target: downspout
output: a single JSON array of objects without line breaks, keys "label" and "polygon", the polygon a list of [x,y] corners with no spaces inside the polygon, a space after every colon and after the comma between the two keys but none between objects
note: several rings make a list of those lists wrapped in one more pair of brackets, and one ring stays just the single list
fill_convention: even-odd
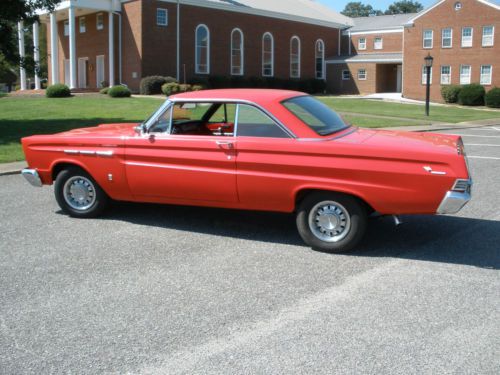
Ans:
[{"label": "downspout", "polygon": [[349,29],[348,34],[348,45],[349,57],[351,54],[351,32]]},{"label": "downspout", "polygon": [[119,27],[118,34],[119,41],[118,44],[118,48],[119,68],[119,82],[121,86],[123,84],[122,79],[122,16],[120,12],[115,12],[112,13],[116,15],[119,17],[118,29]]},{"label": "downspout", "polygon": [[176,34],[177,32],[176,39],[176,77],[178,82],[180,82],[180,0],[177,0],[177,7]]}]

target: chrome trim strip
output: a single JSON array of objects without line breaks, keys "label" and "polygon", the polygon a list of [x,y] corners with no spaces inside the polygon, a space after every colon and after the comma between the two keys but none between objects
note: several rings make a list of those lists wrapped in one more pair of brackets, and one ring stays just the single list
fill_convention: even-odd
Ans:
[{"label": "chrome trim strip", "polygon": [[21,173],[23,176],[32,186],[37,187],[42,187],[42,182],[37,171],[34,169],[23,169]]},{"label": "chrome trim strip", "polygon": [[100,151],[88,150],[65,150],[63,151],[65,154],[74,155],[79,155],[77,154],[84,155],[95,155],[105,157],[109,157],[113,156],[114,152],[115,151],[109,150]]},{"label": "chrome trim strip", "polygon": [[466,180],[468,183],[466,190],[462,192],[458,191],[447,191],[436,212],[439,214],[454,214],[461,210],[471,199],[471,192],[472,180],[468,179],[470,180]]},{"label": "chrome trim strip", "polygon": [[114,152],[112,151],[96,151],[96,155],[99,156],[108,157],[113,156]]},{"label": "chrome trim strip", "polygon": [[80,152],[77,150],[64,150],[64,153],[69,154],[77,154]]},{"label": "chrome trim strip", "polygon": [[82,155],[95,155],[96,153],[96,151],[82,150],[81,150],[78,152]]},{"label": "chrome trim strip", "polygon": [[437,171],[431,170],[433,169],[429,166],[424,166],[423,169],[428,172],[435,175],[445,175],[448,174],[444,171]]}]

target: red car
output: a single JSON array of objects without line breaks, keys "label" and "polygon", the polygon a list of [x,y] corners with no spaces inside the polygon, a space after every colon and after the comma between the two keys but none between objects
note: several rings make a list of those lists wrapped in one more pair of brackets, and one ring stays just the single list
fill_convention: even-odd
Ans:
[{"label": "red car", "polygon": [[110,200],[221,207],[237,209],[295,212],[298,231],[305,242],[314,248],[332,252],[349,250],[359,242],[365,231],[368,216],[375,213],[382,215],[456,213],[470,200],[471,181],[462,141],[459,136],[362,129],[349,125],[340,116],[314,97],[297,92],[276,90],[229,89],[200,91],[172,96],[150,117],[141,124],[112,124],[74,130],[53,135],[38,135],[21,139],[29,168],[22,172],[29,182],[36,186],[55,183],[55,197],[62,210],[71,216],[84,218],[97,216],[104,210]]}]

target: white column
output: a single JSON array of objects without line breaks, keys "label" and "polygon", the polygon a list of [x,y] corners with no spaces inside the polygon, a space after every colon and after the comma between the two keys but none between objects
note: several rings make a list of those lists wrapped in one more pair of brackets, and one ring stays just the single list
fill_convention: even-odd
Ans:
[{"label": "white column", "polygon": [[37,90],[41,89],[40,79],[39,74],[40,57],[39,42],[39,24],[36,20],[33,24],[33,39],[34,51],[35,73],[35,89]]},{"label": "white column", "polygon": [[58,38],[57,19],[55,13],[50,13],[50,20],[51,54],[51,84],[55,84],[59,83],[59,72],[58,49]]},{"label": "white column", "polygon": [[20,64],[20,89],[22,90],[26,90],[26,71],[24,67],[25,48],[24,37],[23,21],[19,21],[21,22],[18,22],[18,34],[19,50],[19,54],[21,59]]},{"label": "white column", "polygon": [[73,6],[69,6],[69,35],[70,69],[70,89],[73,89],[77,87],[77,71],[76,50],[75,17],[75,9]]},{"label": "white column", "polygon": [[108,34],[109,40],[108,44],[109,48],[108,52],[109,68],[109,83],[110,87],[114,86],[115,82],[114,61],[114,16],[112,12],[108,12]]}]

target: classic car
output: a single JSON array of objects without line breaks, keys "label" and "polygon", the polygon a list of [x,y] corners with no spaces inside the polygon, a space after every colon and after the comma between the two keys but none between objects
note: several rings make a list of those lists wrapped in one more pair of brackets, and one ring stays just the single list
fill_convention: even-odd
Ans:
[{"label": "classic car", "polygon": [[22,144],[29,167],[21,172],[33,186],[54,185],[55,197],[63,212],[78,218],[95,217],[103,212],[110,200],[203,206],[295,213],[298,231],[304,242],[316,249],[331,252],[347,251],[357,245],[363,236],[370,215],[393,215],[397,223],[401,214],[449,214],[458,212],[470,199],[471,181],[463,143],[459,136],[438,134],[365,129],[352,126],[319,100],[303,93],[292,91],[253,89],[200,90],[171,96],[142,124],[111,124],[73,130],[53,135],[39,135],[22,138]]}]

